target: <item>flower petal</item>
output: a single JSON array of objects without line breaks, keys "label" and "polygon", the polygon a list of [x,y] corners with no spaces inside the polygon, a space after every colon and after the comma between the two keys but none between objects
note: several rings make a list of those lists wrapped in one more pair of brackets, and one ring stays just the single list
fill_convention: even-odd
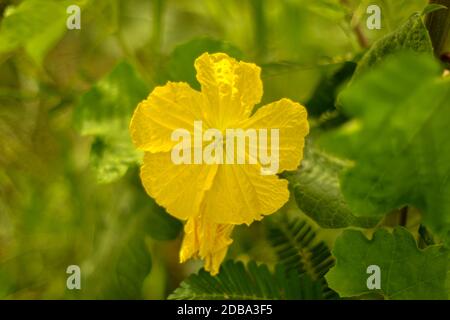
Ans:
[{"label": "flower petal", "polygon": [[164,153],[152,153],[146,152],[144,155],[144,162],[140,173],[142,184],[149,195],[154,198],[158,204],[166,208],[167,212],[176,217],[183,220],[198,215],[200,210],[200,205],[204,196],[205,191],[210,188],[217,170],[217,165],[175,164],[172,161],[170,152]]},{"label": "flower petal", "polygon": [[204,103],[204,99],[200,93],[190,88],[188,84],[168,82],[165,86],[156,87],[145,101],[144,100],[140,103],[135,111],[130,124],[130,130],[133,142],[138,149],[151,152],[162,152],[169,151],[177,142],[171,141],[171,135],[174,130],[182,128],[193,132],[193,125],[195,120],[202,120],[202,107]]},{"label": "flower petal", "polygon": [[207,99],[209,103],[207,107],[207,116],[211,123],[215,128],[222,129],[233,124],[237,121],[247,118],[250,115],[254,105],[260,102],[262,95],[262,83],[260,77],[261,69],[253,63],[238,62],[234,59],[223,53],[210,54],[205,53],[195,60],[195,67],[197,71],[197,79],[201,85],[202,93]]},{"label": "flower petal", "polygon": [[204,268],[213,275],[218,273],[220,265],[224,259],[229,246],[232,242],[230,236],[234,226],[232,225],[209,223],[202,214],[193,218],[189,218],[184,228],[185,233],[180,253],[180,262],[182,263],[191,258],[200,258],[205,261]]},{"label": "flower petal", "polygon": [[295,170],[299,165],[303,157],[303,151],[305,138],[309,131],[309,125],[307,119],[307,111],[303,106],[288,99],[282,99],[278,101],[261,107],[251,118],[241,123],[242,128],[249,129],[279,129],[279,139],[278,148],[271,148],[271,143],[270,134],[266,145],[259,145],[258,148],[262,148],[271,156],[273,151],[278,152],[279,164],[278,173],[287,170]]},{"label": "flower petal", "polygon": [[280,179],[275,175],[261,175],[261,167],[257,165],[241,164],[243,165],[221,165],[218,169],[212,187],[206,192],[204,201],[202,205],[204,217],[212,222],[222,224],[240,224],[244,223],[249,224],[256,220],[260,220],[265,215],[272,214],[286,203],[289,197],[288,184],[286,180]]}]

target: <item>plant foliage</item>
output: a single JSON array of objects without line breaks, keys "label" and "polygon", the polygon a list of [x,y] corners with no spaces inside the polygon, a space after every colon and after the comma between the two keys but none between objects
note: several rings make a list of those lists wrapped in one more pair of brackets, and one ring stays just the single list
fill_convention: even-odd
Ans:
[{"label": "plant foliage", "polygon": [[169,299],[194,299],[199,300],[214,299],[223,300],[227,299],[234,300],[291,299],[323,299],[322,289],[319,283],[312,280],[308,275],[304,274],[300,275],[294,271],[288,272],[279,264],[272,273],[267,266],[263,264],[258,265],[255,261],[251,261],[245,266],[242,262],[226,261],[221,267],[219,274],[214,277],[202,269],[196,274],[189,276],[169,297]]}]

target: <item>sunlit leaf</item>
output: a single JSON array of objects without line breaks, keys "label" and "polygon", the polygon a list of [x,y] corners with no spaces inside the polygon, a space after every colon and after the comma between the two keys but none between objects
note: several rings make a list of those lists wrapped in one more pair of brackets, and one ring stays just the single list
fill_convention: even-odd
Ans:
[{"label": "sunlit leaf", "polygon": [[141,158],[141,153],[136,150],[132,144],[128,129],[129,124],[133,111],[139,102],[145,98],[149,91],[147,86],[141,79],[131,65],[124,62],[117,65],[111,73],[101,80],[97,84],[81,97],[80,102],[76,107],[74,115],[74,123],[79,132],[83,135],[89,135],[95,137],[91,152],[92,165],[96,170],[99,182],[110,182],[122,176],[130,165],[138,163]]},{"label": "sunlit leaf", "polygon": [[450,182],[448,178],[450,170],[450,147],[447,134],[450,115],[448,104],[450,100],[450,83],[448,79],[439,79],[440,69],[439,64],[431,57],[405,54],[393,58],[354,82],[341,96],[343,111],[354,120],[322,138],[322,145],[331,151],[353,161],[354,165],[342,174],[341,183],[343,195],[355,215],[369,217],[380,217],[392,210],[408,205],[418,208],[423,214],[424,222],[430,229],[445,238],[450,236]]},{"label": "sunlit leaf", "polygon": [[74,4],[74,1],[31,0],[27,0],[15,7],[8,7],[6,11],[7,14],[0,25],[0,53],[6,53],[23,47],[27,53],[36,63],[40,64],[48,52],[56,42],[60,39],[67,29],[66,26],[66,20],[68,17],[66,10],[69,5]]},{"label": "sunlit leaf", "polygon": [[415,13],[398,29],[374,43],[370,49],[359,62],[354,77],[358,76],[369,68],[375,66],[390,55],[403,51],[411,51],[419,53],[428,53],[431,55],[433,51],[432,43],[422,17],[419,13]]}]

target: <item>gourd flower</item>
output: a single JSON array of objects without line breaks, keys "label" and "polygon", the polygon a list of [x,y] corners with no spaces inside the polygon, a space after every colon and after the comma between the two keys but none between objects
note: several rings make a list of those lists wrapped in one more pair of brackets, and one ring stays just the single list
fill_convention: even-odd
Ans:
[{"label": "gourd flower", "polygon": [[276,173],[297,169],[303,156],[304,140],[309,131],[306,108],[288,99],[282,99],[259,108],[253,113],[254,106],[260,102],[263,92],[260,76],[261,69],[254,64],[236,60],[223,53],[204,53],[195,60],[197,79],[201,86],[201,93],[183,82],[170,82],[154,89],[148,97],[137,106],[130,124],[130,131],[134,145],[145,153],[140,173],[142,183],[147,193],[170,214],[181,220],[186,220],[180,258],[181,263],[193,257],[204,259],[204,269],[216,275],[231,243],[231,233],[235,225],[251,223],[275,212],[286,203],[289,197],[288,182],[278,177]]}]

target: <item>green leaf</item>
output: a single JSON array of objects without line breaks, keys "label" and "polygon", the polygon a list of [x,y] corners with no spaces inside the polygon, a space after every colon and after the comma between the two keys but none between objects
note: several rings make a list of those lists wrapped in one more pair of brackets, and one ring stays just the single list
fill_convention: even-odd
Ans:
[{"label": "green leaf", "polygon": [[129,166],[140,161],[142,155],[132,145],[128,129],[133,112],[139,102],[145,98],[149,92],[148,87],[128,63],[122,62],[115,67],[113,71],[82,96],[74,114],[74,123],[81,135],[91,135],[95,137],[91,152],[91,162],[97,173],[98,182],[111,182],[121,177],[126,171]]},{"label": "green leaf", "polygon": [[341,1],[337,0],[317,0],[315,1],[310,1],[305,3],[306,9],[310,10],[316,14],[325,18],[338,21],[346,17],[347,12]]},{"label": "green leaf", "polygon": [[142,185],[139,175],[139,167],[132,168],[132,173],[128,175],[125,180],[130,179],[132,182],[127,184],[127,189],[134,196],[133,205],[129,210],[138,215],[138,220],[139,230],[143,232],[155,240],[163,241],[175,239],[179,234],[183,226],[180,221],[167,213],[165,209],[157,204],[155,200],[148,195]]},{"label": "green leaf", "polygon": [[447,292],[445,286],[446,274],[448,270],[448,251],[441,246],[434,245],[423,250],[419,250],[413,236],[404,228],[398,227],[391,233],[384,229],[380,229],[374,234],[372,239],[368,240],[361,232],[353,230],[346,230],[336,241],[333,254],[336,258],[336,264],[326,276],[329,286],[339,293],[341,297],[349,297],[372,293],[367,287],[367,280],[370,275],[366,272],[369,265],[376,265],[380,267],[381,275],[381,289],[375,291],[388,299],[447,299]]},{"label": "green leaf", "polygon": [[132,299],[140,297],[143,282],[151,269],[151,257],[142,237],[135,237],[130,240],[122,251],[118,259],[115,270],[115,280],[112,284],[112,288],[105,294],[115,298],[124,297]]},{"label": "green leaf", "polygon": [[268,267],[264,264],[257,265],[254,261],[250,261],[246,268],[242,262],[235,262],[230,260],[223,263],[217,276],[212,276],[207,272],[201,269],[198,274],[193,274],[181,283],[180,287],[175,290],[168,298],[174,300],[207,300],[211,299],[218,300],[251,300],[274,299],[279,300],[290,299],[323,299],[321,284],[313,280],[305,274],[300,275],[293,271],[287,272],[279,265],[275,267],[275,272],[271,272]]},{"label": "green leaf", "polygon": [[286,215],[278,214],[272,217],[266,222],[268,231],[268,238],[273,246],[279,258],[279,261],[288,271],[295,270],[301,273],[307,273],[311,278],[316,279],[323,277],[334,263],[333,259],[327,245],[322,241],[316,241],[316,234],[307,222],[297,217],[291,219]]},{"label": "green leaf", "polygon": [[311,144],[307,144],[305,151],[305,155],[300,167],[297,171],[286,174],[291,186],[298,207],[301,210],[315,221],[323,228],[344,228],[350,226],[356,226],[366,228],[374,227],[380,218],[366,217],[359,217],[352,212],[344,198],[341,189],[339,181],[339,174],[349,167],[349,163],[327,154],[314,148]]},{"label": "green leaf", "polygon": [[316,241],[316,234],[307,222],[297,217],[291,218],[281,212],[276,215],[264,220],[267,227],[268,238],[275,250],[279,260],[278,261],[283,268],[289,272],[296,272],[300,274],[306,274],[312,279],[321,284],[323,297],[332,298],[336,297],[336,293],[329,289],[324,278],[324,276],[330,268],[334,264],[334,260],[327,245],[322,241]]},{"label": "green leaf", "polygon": [[434,3],[427,5],[422,12],[422,16],[424,16],[433,12],[443,9],[447,10],[448,8],[445,6],[440,4]]},{"label": "green leaf", "polygon": [[442,237],[450,238],[450,161],[450,145],[448,141],[448,120],[450,116],[448,105],[450,98],[450,83],[448,79],[439,79],[440,66],[432,57],[403,54],[387,61],[378,68],[360,78],[342,93],[343,112],[355,119],[338,129],[321,137],[321,144],[328,150],[353,161],[355,165],[343,173],[341,179],[342,192],[352,211],[359,216],[380,217],[392,210],[408,205],[418,208],[423,213],[425,225]]},{"label": "green leaf", "polygon": [[97,181],[100,183],[109,183],[123,176],[126,172],[131,164],[138,163],[141,158],[141,154],[136,150],[130,142],[128,137],[117,135],[118,136],[113,135],[109,136],[97,136],[92,145],[91,150],[91,164],[95,170],[97,175]]},{"label": "green leaf", "polygon": [[160,207],[154,200],[145,195],[145,207],[149,207],[148,213],[145,217],[143,222],[143,226],[147,234],[156,240],[171,240],[176,238],[180,232],[182,228],[182,223],[178,220],[169,215],[164,208]]},{"label": "green leaf", "polygon": [[120,252],[114,261],[108,261],[108,265],[103,271],[108,275],[96,275],[105,279],[103,283],[100,287],[101,291],[98,293],[98,297],[105,299],[137,299],[141,298],[141,292],[143,283],[150,271],[152,263],[151,256],[146,246],[144,239],[140,233],[132,236],[118,248],[114,248]]},{"label": "green leaf", "polygon": [[432,43],[422,17],[419,13],[415,13],[409,18],[403,26],[374,43],[370,50],[366,53],[360,61],[354,75],[354,79],[370,68],[376,65],[388,56],[401,51],[413,51],[419,53],[428,53],[432,56],[433,50]]},{"label": "green leaf", "polygon": [[[153,215],[153,208],[143,206],[139,198],[130,198],[127,208],[121,213],[103,212],[101,224],[96,228],[92,243],[92,253],[80,266],[86,279],[78,296],[93,299],[142,299],[142,288],[144,281],[150,273],[152,266],[152,258],[146,240],[147,233],[146,224],[149,215]],[[132,197],[136,195],[136,191],[128,189],[125,193]]]},{"label": "green leaf", "polygon": [[74,2],[72,1],[27,0],[15,7],[10,6],[6,10],[6,14],[0,26],[0,53],[7,53],[15,50],[19,48],[24,48],[26,52],[37,64],[41,64],[44,58],[48,52],[58,40],[62,37],[66,30],[66,20],[68,16],[65,9]]},{"label": "green leaf", "polygon": [[176,47],[172,53],[168,65],[168,70],[170,77],[173,81],[183,81],[188,83],[192,88],[199,89],[200,86],[196,79],[196,72],[194,66],[194,62],[199,56],[205,52],[213,53],[220,52],[226,53],[232,57],[238,59],[242,58],[242,54],[239,49],[226,42],[205,37],[191,40]]},{"label": "green leaf", "polygon": [[308,102],[305,104],[308,109],[308,114],[312,116],[318,116],[325,112],[335,110],[335,103],[339,90],[344,83],[351,78],[356,68],[356,64],[352,62],[344,62],[342,66],[330,75],[327,75],[323,77],[317,86]]}]

